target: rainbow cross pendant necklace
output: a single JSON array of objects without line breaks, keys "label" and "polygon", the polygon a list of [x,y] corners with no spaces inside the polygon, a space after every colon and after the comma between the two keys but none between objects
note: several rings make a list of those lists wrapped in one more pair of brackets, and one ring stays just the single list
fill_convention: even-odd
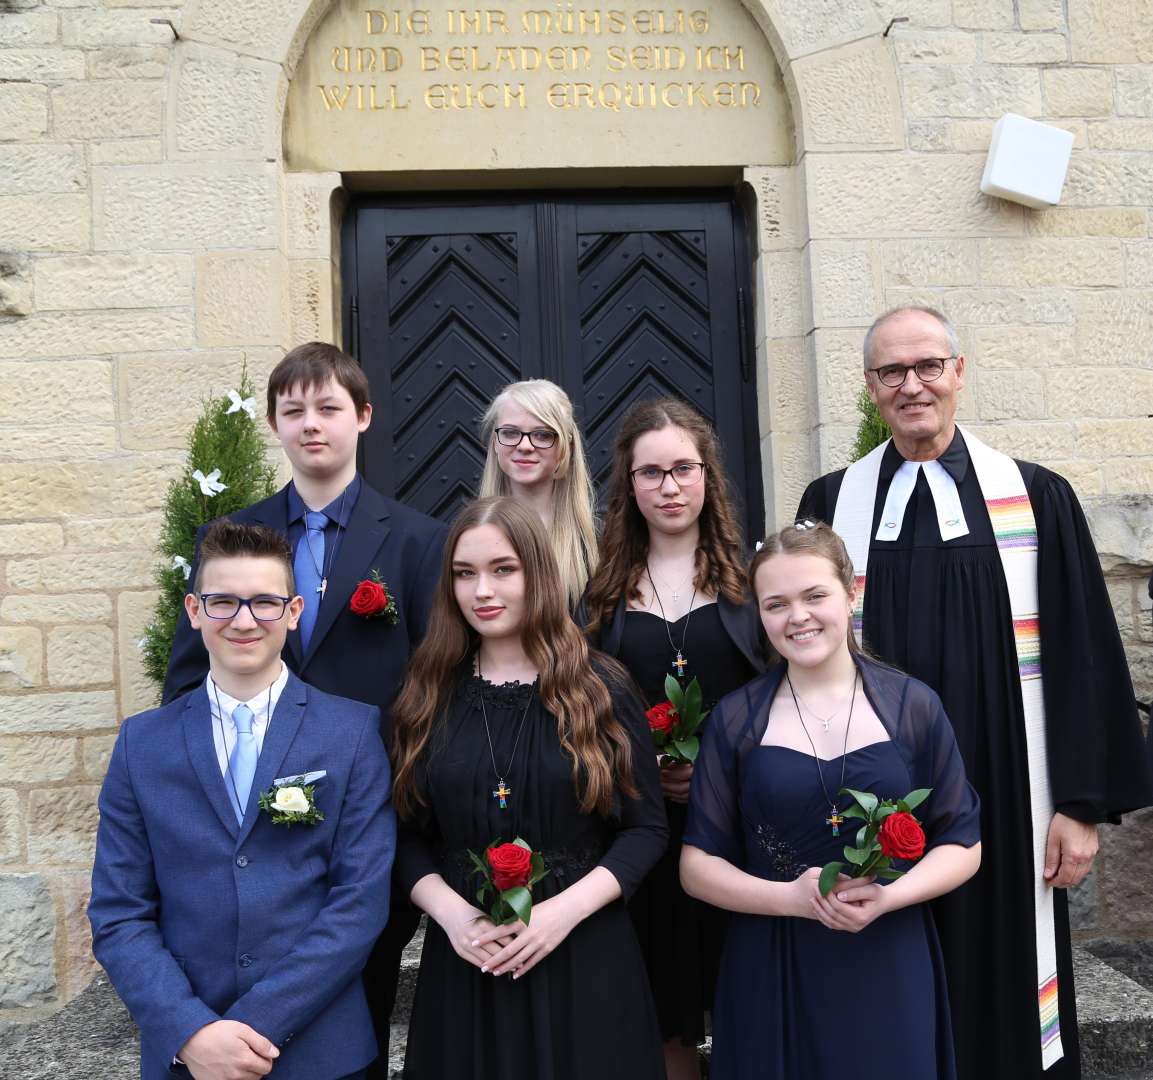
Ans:
[{"label": "rainbow cross pendant necklace", "polygon": [[[784,679],[788,684],[798,718],[813,751],[813,757],[823,795],[830,808],[829,813],[824,819],[824,823],[830,826],[833,836],[840,836],[840,827],[846,820],[836,806],[835,799],[831,797],[825,783],[822,760],[817,753],[815,745],[804,722],[797,696],[787,672]],[[847,746],[853,710],[860,673],[855,669],[851,692],[841,760],[842,764],[840,784],[838,786],[838,794],[843,790],[847,758]]]},{"label": "rainbow cross pendant necklace", "polygon": [[[689,610],[685,618],[685,625],[680,647],[676,645],[663,609],[663,605],[649,569],[646,562],[646,574],[650,583],[653,596],[656,600],[671,648],[674,652],[675,656],[670,665],[678,679],[683,680],[688,663],[683,653],[686,644],[693,607],[698,590],[695,584],[691,598]],[[674,600],[680,593],[673,592]]]},{"label": "rainbow cross pendant necklace", "polygon": [[[478,688],[478,694],[493,771],[498,781],[496,788],[491,793],[493,799],[498,801],[500,810],[507,809],[512,790],[508,785],[505,778],[511,770],[534,695],[530,695],[520,721],[510,757],[506,768],[503,772],[497,768],[492,738],[484,702],[483,688]],[[478,654],[477,659],[477,676],[484,682]]]}]

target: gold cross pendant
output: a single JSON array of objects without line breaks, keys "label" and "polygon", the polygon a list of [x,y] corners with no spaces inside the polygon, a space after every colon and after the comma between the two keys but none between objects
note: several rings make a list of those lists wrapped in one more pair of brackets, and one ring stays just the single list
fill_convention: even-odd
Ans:
[{"label": "gold cross pendant", "polygon": [[687,667],[687,660],[683,657],[682,653],[678,650],[676,657],[672,663],[672,666],[676,669],[677,677],[683,677],[685,668]]},{"label": "gold cross pendant", "polygon": [[846,820],[836,809],[833,809],[830,814],[825,820],[825,824],[832,826],[832,836],[839,836],[840,832],[839,826]]}]

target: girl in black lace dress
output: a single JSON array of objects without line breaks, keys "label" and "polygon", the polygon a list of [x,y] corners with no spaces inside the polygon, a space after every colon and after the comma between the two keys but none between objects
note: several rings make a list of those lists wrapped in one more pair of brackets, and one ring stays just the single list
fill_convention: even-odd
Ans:
[{"label": "girl in black lace dress", "polygon": [[[683,686],[698,677],[706,707],[764,670],[764,644],[760,623],[745,584],[742,545],[714,432],[700,415],[682,402],[667,399],[637,403],[620,422],[609,489],[600,565],[590,584],[581,616],[595,645],[619,659],[639,685],[648,707],[665,700],[665,676],[678,675]],[[660,771],[671,835],[669,849],[629,903],[656,1001],[669,1080],[691,1080],[699,1075],[696,1045],[705,1038],[724,936],[725,914],[686,895],[678,882],[677,864],[692,766],[676,766]]]},{"label": "girl in black lace dress", "polygon": [[[492,498],[466,506],[450,532],[427,635],[410,662],[408,679],[393,711],[396,771],[393,797],[403,823],[395,873],[415,904],[430,916],[410,1025],[405,1068],[406,1080],[504,1080],[512,1076],[538,1080],[657,1080],[662,1077],[658,1028],[643,963],[624,903],[667,845],[667,827],[643,712],[621,669],[610,659],[592,655],[568,611],[549,541],[536,514],[511,498]],[[530,923],[495,926],[474,903],[479,882],[466,853],[520,837],[543,855],[550,873],[534,887]]]}]

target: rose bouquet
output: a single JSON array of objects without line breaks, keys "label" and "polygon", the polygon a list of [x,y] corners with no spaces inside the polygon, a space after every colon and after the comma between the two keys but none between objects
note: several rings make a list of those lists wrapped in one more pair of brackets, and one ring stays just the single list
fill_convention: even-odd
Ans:
[{"label": "rose bouquet", "polygon": [[683,690],[674,675],[667,675],[665,681],[665,688],[668,699],[647,710],[646,715],[654,743],[661,755],[661,766],[695,763],[699,750],[699,739],[696,734],[706,714],[702,709],[702,693],[698,680],[694,677]]},{"label": "rose bouquet", "polygon": [[370,578],[359,582],[349,602],[349,609],[353,614],[366,618],[383,618],[389,625],[395,625],[398,621],[398,613],[394,598],[377,570],[373,569]]},{"label": "rose bouquet", "polygon": [[835,885],[839,875],[847,871],[851,878],[874,876],[887,880],[897,879],[906,871],[892,868],[892,860],[912,861],[921,857],[925,847],[925,834],[920,823],[911,812],[931,794],[931,789],[916,789],[897,801],[879,799],[876,795],[843,787],[840,793],[850,795],[856,804],[844,812],[844,819],[859,819],[864,823],[857,833],[854,845],[843,847],[846,862],[831,861],[823,867],[819,880],[820,895],[827,896]]},{"label": "rose bouquet", "polygon": [[511,843],[494,842],[487,847],[482,858],[469,849],[468,853],[476,870],[483,879],[475,897],[481,906],[486,906],[494,923],[501,925],[514,922],[518,919],[528,926],[532,908],[531,888],[548,873],[543,857],[539,852],[534,852],[527,842],[518,837]]}]

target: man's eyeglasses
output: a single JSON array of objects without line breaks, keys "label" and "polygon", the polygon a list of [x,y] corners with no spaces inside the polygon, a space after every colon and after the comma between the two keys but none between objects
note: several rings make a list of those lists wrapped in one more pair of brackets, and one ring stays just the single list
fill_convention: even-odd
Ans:
[{"label": "man's eyeglasses", "polygon": [[890,388],[897,388],[903,385],[910,371],[915,371],[918,380],[922,382],[934,382],[942,376],[946,361],[957,360],[957,356],[938,357],[926,358],[909,365],[891,364],[865,369],[875,374],[881,383]]},{"label": "man's eyeglasses", "polygon": [[242,598],[232,594],[218,593],[200,594],[201,608],[208,617],[217,620],[228,620],[235,617],[242,606],[247,607],[255,620],[262,622],[272,622],[281,619],[291,598],[272,595],[260,595],[249,598]]},{"label": "man's eyeglasses", "polygon": [[527,436],[532,446],[539,449],[549,449],[556,443],[558,436],[556,432],[550,429],[543,428],[526,431],[510,426],[502,426],[495,429],[497,441],[504,446],[515,447],[519,445],[523,438]]},{"label": "man's eyeglasses", "polygon": [[636,488],[643,491],[656,490],[663,486],[666,477],[670,475],[679,487],[693,486],[701,480],[705,467],[701,462],[687,462],[676,465],[670,469],[664,469],[654,466],[645,466],[631,471],[630,475]]}]

